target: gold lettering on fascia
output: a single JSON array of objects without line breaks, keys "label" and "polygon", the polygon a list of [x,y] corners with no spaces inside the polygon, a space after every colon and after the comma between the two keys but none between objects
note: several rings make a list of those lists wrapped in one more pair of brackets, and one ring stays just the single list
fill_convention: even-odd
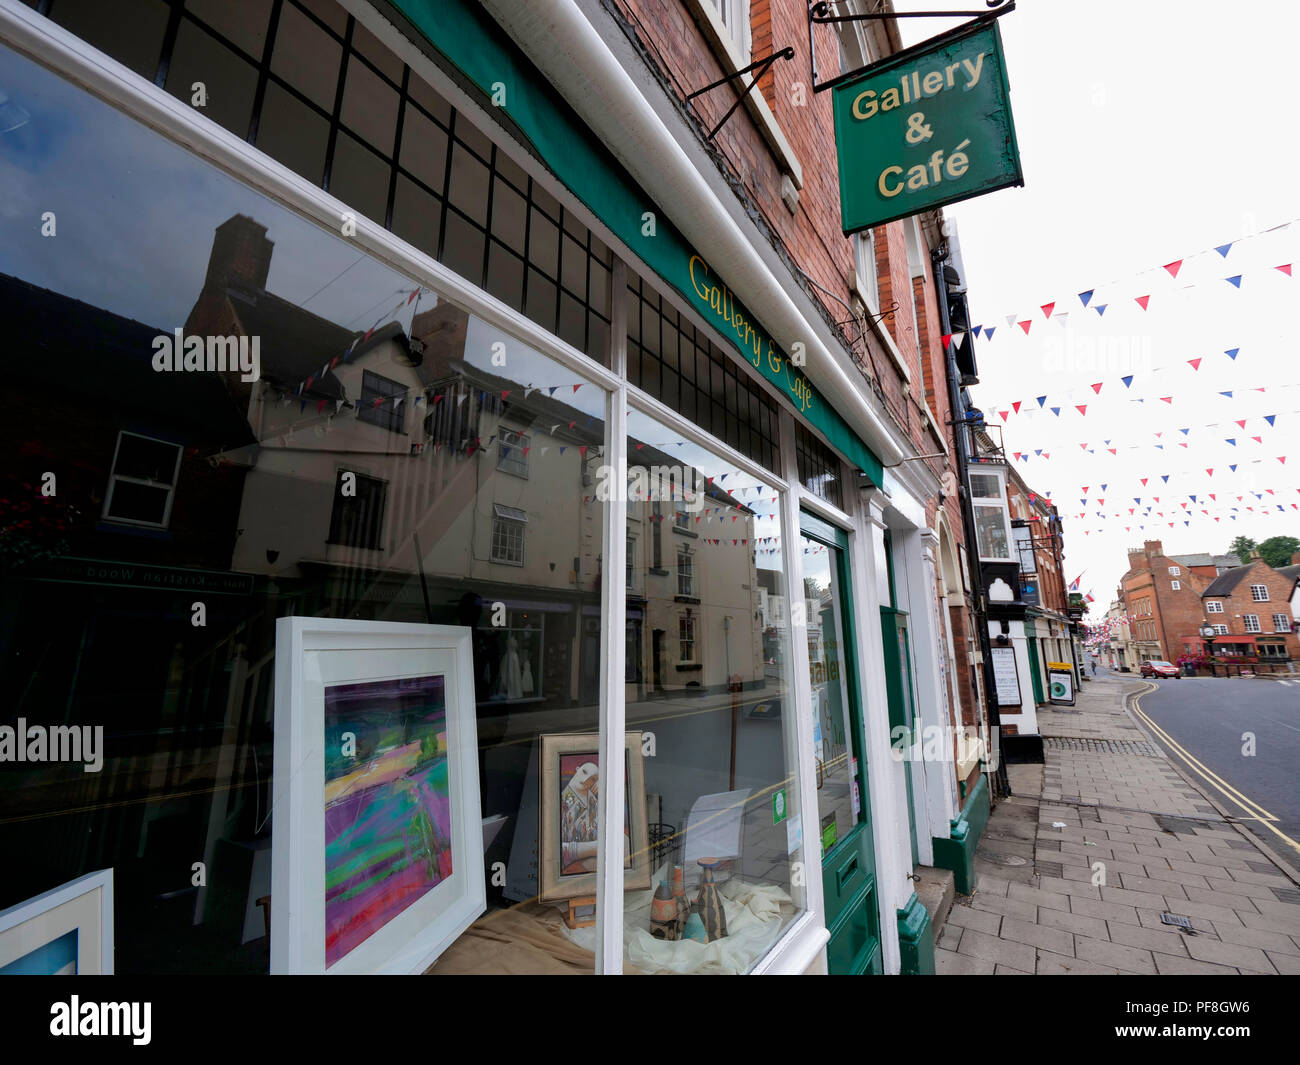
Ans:
[{"label": "gold lettering on fascia", "polygon": [[854,118],[864,122],[881,113],[940,94],[958,86],[964,91],[972,91],[981,80],[983,63],[986,53],[981,52],[974,59],[964,58],[923,74],[917,69],[902,74],[897,88],[892,86],[879,93],[874,89],[865,90],[853,100],[851,110]]}]

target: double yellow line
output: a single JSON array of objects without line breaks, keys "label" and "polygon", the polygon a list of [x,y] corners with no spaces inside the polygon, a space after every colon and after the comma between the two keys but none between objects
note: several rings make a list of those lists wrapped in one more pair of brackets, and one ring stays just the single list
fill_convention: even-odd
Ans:
[{"label": "double yellow line", "polygon": [[[1274,824],[1278,818],[1229,784],[1191,754],[1141,710],[1139,694],[1132,699],[1132,709],[1137,718],[1193,771],[1208,783],[1228,801],[1237,805],[1244,811],[1244,815],[1234,819],[1257,821],[1272,832],[1295,852],[1300,855],[1300,843],[1283,833]],[[1146,694],[1159,689],[1153,685],[1141,694]]]}]

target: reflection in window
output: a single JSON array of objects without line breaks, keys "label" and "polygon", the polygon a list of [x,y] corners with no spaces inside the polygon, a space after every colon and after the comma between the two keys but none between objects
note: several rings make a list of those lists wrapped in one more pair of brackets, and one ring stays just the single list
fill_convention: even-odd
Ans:
[{"label": "reflection in window", "polygon": [[528,464],[529,436],[514,430],[503,429],[500,433],[497,469],[522,478],[528,478]]},{"label": "reflection in window", "polygon": [[176,474],[181,458],[181,448],[176,445],[131,433],[121,432],[118,439],[104,511],[106,519],[127,523],[165,527],[170,513]]},{"label": "reflection in window", "polygon": [[[472,661],[463,679],[475,698],[484,864],[506,870],[488,889],[487,934],[525,970],[562,955],[571,970],[592,969],[595,960],[564,929],[558,903],[537,903],[542,735],[565,734],[598,746],[602,619],[596,557],[607,550],[589,483],[604,455],[606,393],[584,377],[394,270],[27,59],[0,47],[0,81],[30,121],[2,135],[0,187],[60,204],[60,255],[50,256],[37,227],[16,227],[0,245],[0,323],[9,357],[0,396],[12,416],[0,426],[0,447],[17,488],[59,469],[58,492],[38,524],[14,529],[16,491],[0,491],[6,590],[0,685],[13,694],[0,718],[42,723],[106,723],[102,772],[0,766],[0,910],[94,870],[113,868],[118,973],[266,972],[269,965],[270,858],[279,822],[271,813],[274,724],[275,619],[290,615],[457,626],[471,633]],[[153,340],[181,328],[185,336],[258,341],[259,379],[223,371],[156,372]],[[483,968],[483,939],[471,934],[451,945],[435,967],[441,973]],[[497,469],[502,450],[527,438],[528,479]],[[491,364],[495,343],[509,343],[510,370]],[[194,600],[206,603],[206,626],[190,625]],[[191,884],[192,862],[205,862],[207,884]]]},{"label": "reflection in window", "polygon": [[[656,566],[640,571],[625,600],[627,728],[654,732],[655,756],[643,759],[651,831],[651,888],[626,892],[624,911],[625,969],[649,972],[747,972],[805,904],[802,885],[793,882],[792,867],[803,858],[810,818],[799,819],[792,752],[795,714],[792,692],[779,491],[641,412],[629,416],[628,536],[643,541],[648,532]],[[695,902],[706,874],[700,859],[710,859],[729,933],[706,943],[682,941],[683,929],[651,924],[651,905],[656,890],[672,896],[679,871],[683,904]],[[688,546],[675,547],[677,514],[684,514],[692,534]],[[663,528],[671,550],[660,567],[658,553]]]},{"label": "reflection in window", "polygon": [[989,506],[975,505],[974,511],[978,546],[980,557],[994,559],[1010,559],[1010,554],[1005,525],[1005,511],[999,506]]},{"label": "reflection in window", "polygon": [[492,530],[492,561],[522,566],[524,562],[524,538],[527,525],[527,514],[519,509],[496,504],[494,508],[494,516]]}]

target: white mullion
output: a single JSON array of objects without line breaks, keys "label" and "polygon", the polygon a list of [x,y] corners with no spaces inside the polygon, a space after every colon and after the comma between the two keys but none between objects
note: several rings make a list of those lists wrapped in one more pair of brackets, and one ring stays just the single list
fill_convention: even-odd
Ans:
[{"label": "white mullion", "polygon": [[605,461],[613,470],[611,498],[602,503],[602,549],[601,616],[603,620],[601,642],[599,751],[601,775],[597,861],[596,972],[601,975],[622,973],[623,947],[624,866],[622,848],[626,785],[624,748],[626,727],[625,682],[627,487],[626,290],[626,265],[615,258],[612,280],[611,325],[611,365],[621,383],[607,395]]},{"label": "white mullion", "polygon": [[[811,676],[807,636],[807,619],[798,626],[796,605],[802,606],[805,600],[801,545],[798,492],[789,489],[781,497],[782,542],[784,547],[784,585],[791,646],[791,687],[795,710],[793,728],[784,735],[786,764],[797,773],[797,789],[803,837],[800,856],[804,869],[806,907],[824,927],[825,919],[821,858],[817,845],[818,807],[814,772],[811,686],[807,679]],[[778,433],[782,468],[790,484],[798,485],[797,460],[794,443],[794,418],[789,410],[781,410]]]}]

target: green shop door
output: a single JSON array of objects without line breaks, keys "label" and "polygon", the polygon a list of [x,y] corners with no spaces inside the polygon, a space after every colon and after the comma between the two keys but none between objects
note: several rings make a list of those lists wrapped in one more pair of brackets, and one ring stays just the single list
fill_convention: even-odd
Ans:
[{"label": "green shop door", "polygon": [[[827,925],[830,935],[827,951],[830,974],[880,973],[882,966],[872,830],[869,807],[855,656],[846,535],[834,527],[807,514],[801,516],[804,585],[813,711],[813,729],[818,804],[816,834],[820,838]],[[806,838],[814,826],[805,827]]]}]

